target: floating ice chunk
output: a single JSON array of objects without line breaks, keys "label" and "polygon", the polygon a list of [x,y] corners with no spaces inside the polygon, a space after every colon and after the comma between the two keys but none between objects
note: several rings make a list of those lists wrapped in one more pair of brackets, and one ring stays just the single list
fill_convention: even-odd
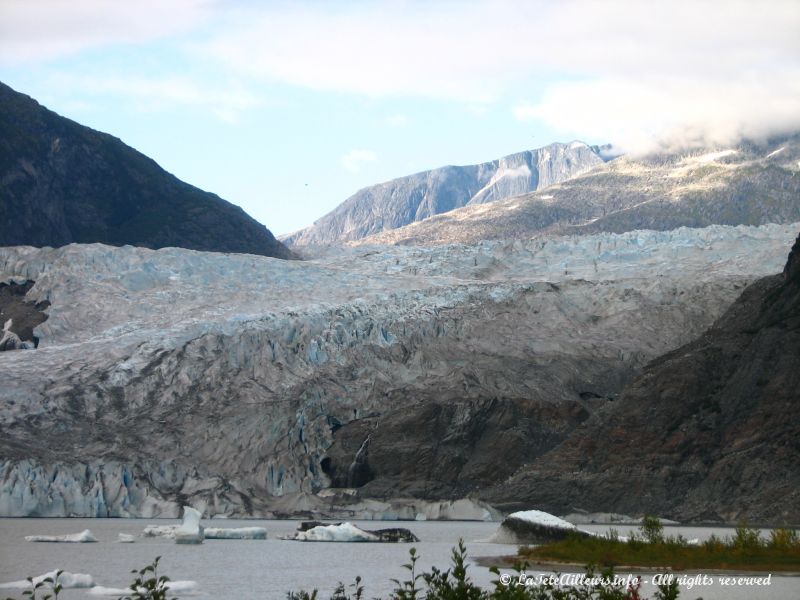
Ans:
[{"label": "floating ice chunk", "polygon": [[135,538],[133,535],[129,534],[122,533],[118,533],[118,540],[116,540],[120,543],[133,543],[135,542]]},{"label": "floating ice chunk", "polygon": [[199,591],[199,586],[196,581],[188,580],[177,580],[168,582],[166,587],[173,593],[180,594],[190,594]]},{"label": "floating ice chunk", "polygon": [[102,586],[95,586],[90,589],[88,593],[94,596],[114,596],[116,597],[123,596],[132,592],[130,588],[125,589],[123,588],[117,588]]},{"label": "floating ice chunk", "polygon": [[369,531],[364,530],[348,522],[327,525],[317,521],[307,521],[300,524],[297,531],[280,539],[286,540],[332,542],[378,542],[401,543],[413,543],[420,541],[410,530],[402,528],[392,528]]},{"label": "floating ice chunk", "polygon": [[183,523],[174,530],[174,535],[176,543],[183,544],[199,544],[203,542],[204,536],[204,528],[199,524],[202,516],[199,511],[191,507],[184,507]]},{"label": "floating ice chunk", "polygon": [[514,512],[505,518],[496,532],[487,541],[492,543],[511,544],[540,544],[565,538],[570,535],[578,535],[586,537],[594,536],[594,534],[580,530],[573,524],[546,512],[535,510]]},{"label": "floating ice chunk", "polygon": [[36,542],[50,542],[73,543],[84,543],[97,542],[97,540],[88,528],[80,533],[50,536],[46,535],[41,535],[25,536],[25,541]]},{"label": "floating ice chunk", "polygon": [[262,540],[267,539],[267,533],[265,528],[259,527],[245,527],[243,528],[208,528],[204,529],[204,535],[206,539],[245,539]]},{"label": "floating ice chunk", "polygon": [[[195,595],[199,593],[199,586],[196,581],[186,580],[179,580],[167,582],[166,586],[171,593],[185,595]],[[98,585],[89,590],[89,594],[95,596],[104,596],[117,597],[127,595],[133,591],[129,588],[117,588],[102,586]]]},{"label": "floating ice chunk", "polygon": [[[49,578],[53,579],[55,583],[60,583],[63,588],[92,588],[95,584],[92,575],[67,572],[65,571],[60,574],[56,581],[56,570],[55,570],[33,578],[33,584],[35,585]],[[25,589],[31,586],[30,582],[26,580],[20,580],[7,583],[0,584],[0,588],[5,589]]]},{"label": "floating ice chunk", "polygon": [[377,535],[363,530],[348,522],[336,525],[318,526],[305,531],[298,531],[292,539],[300,541],[335,542],[376,542],[381,540]]},{"label": "floating ice chunk", "polygon": [[149,524],[144,529],[142,533],[142,537],[162,537],[174,539],[175,535],[175,531],[180,525],[161,525]]},{"label": "floating ice chunk", "polygon": [[509,514],[507,518],[513,518],[543,526],[571,530],[578,529],[575,525],[556,516],[539,510],[529,510],[527,511],[520,511]]}]

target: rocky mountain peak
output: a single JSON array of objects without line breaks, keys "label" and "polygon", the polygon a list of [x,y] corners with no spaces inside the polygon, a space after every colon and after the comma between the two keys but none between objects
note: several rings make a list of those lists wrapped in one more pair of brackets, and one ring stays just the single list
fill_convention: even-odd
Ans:
[{"label": "rocky mountain peak", "polygon": [[603,147],[591,147],[582,142],[574,141],[570,143],[555,143],[536,149],[512,154],[486,163],[462,166],[447,166],[395,179],[360,190],[311,226],[281,239],[291,246],[305,246],[324,245],[357,240],[376,234],[397,229],[461,207],[490,203],[542,189],[588,171],[604,163]]},{"label": "rocky mountain peak", "polygon": [[0,245],[62,246],[72,243],[103,243],[118,246],[127,244],[151,248],[176,247],[207,251],[247,253],[283,258],[291,258],[291,253],[268,230],[238,207],[213,194],[187,184],[164,170],[154,161],[110,135],[88,128],[48,110],[33,99],[0,83]]}]

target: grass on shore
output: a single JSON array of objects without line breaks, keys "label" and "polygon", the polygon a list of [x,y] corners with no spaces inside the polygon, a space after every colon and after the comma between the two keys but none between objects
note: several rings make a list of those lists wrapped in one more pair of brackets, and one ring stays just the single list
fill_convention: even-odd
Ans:
[{"label": "grass on shore", "polygon": [[577,536],[535,547],[524,547],[520,549],[520,559],[533,562],[554,562],[592,564],[604,567],[655,567],[679,570],[714,569],[774,572],[787,571],[800,571],[800,539],[796,531],[788,529],[777,529],[772,531],[769,539],[762,538],[757,530],[741,525],[736,529],[735,535],[724,539],[714,536],[700,544],[690,544],[682,536],[665,537],[660,523],[657,518],[647,517],[639,531],[622,541],[613,529],[607,536],[586,538]]}]

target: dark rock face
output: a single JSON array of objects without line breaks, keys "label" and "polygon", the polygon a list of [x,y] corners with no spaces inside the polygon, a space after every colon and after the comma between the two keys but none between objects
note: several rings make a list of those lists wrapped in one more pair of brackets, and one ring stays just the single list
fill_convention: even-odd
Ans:
[{"label": "dark rock face", "polygon": [[[304,532],[319,526],[324,526],[329,524],[319,521],[302,521],[297,527],[297,531]],[[337,525],[342,523],[336,523]]]},{"label": "dark rock face", "polygon": [[528,520],[517,518],[512,515],[503,520],[495,537],[495,541],[502,543],[507,543],[531,545],[542,544],[563,540],[569,537],[592,537],[589,533],[574,528],[570,529],[545,525],[540,523],[535,523]]},{"label": "dark rock face", "polygon": [[[524,464],[540,456],[563,440],[569,431],[589,416],[586,406],[575,402],[552,402],[517,399],[431,399],[378,417],[359,419],[336,429],[333,442],[322,467],[332,479],[332,487],[358,487],[364,497],[410,496],[429,499],[462,497],[509,477]],[[353,481],[353,466],[367,439],[369,449],[361,454],[360,473],[369,475],[363,479]]]},{"label": "dark rock face", "polygon": [[396,179],[360,190],[311,226],[284,238],[285,242],[294,246],[319,245],[360,239],[370,235],[393,229],[468,205],[479,205],[542,189],[603,164],[602,148],[592,147],[580,142],[573,142],[568,144],[556,143],[534,150],[517,153],[492,161],[476,165],[443,167]]},{"label": "dark rock face", "polygon": [[745,518],[751,522],[800,523],[800,289],[800,241],[798,237],[783,274],[764,278],[751,285],[725,314],[699,339],[651,362],[641,376],[628,385],[619,399],[577,428],[566,441],[504,484],[487,491],[482,497],[504,509],[532,506],[562,514],[576,507],[588,510],[659,514],[680,520],[734,521]]},{"label": "dark rock face", "polygon": [[375,530],[370,532],[380,537],[380,542],[395,543],[415,543],[420,541],[418,537],[409,530],[405,528],[387,528],[385,529]]},{"label": "dark rock face", "polygon": [[80,125],[46,109],[30,98],[0,83],[0,245],[62,246],[67,244],[100,242],[118,246],[128,244],[153,248],[172,246],[205,251],[236,252],[288,258],[292,255],[266,228],[247,215],[242,209],[216,196],[185,183],[160,168],[155,162],[111,136]]},{"label": "dark rock face", "polygon": [[[25,300],[26,293],[34,286],[34,281],[27,281],[21,284],[13,283],[0,283],[0,328],[10,319],[11,321],[9,331],[15,335],[20,342],[30,342],[34,347],[38,345],[38,339],[33,334],[33,329],[47,319],[48,315],[44,312],[50,304],[46,301],[37,302]],[[8,347],[1,349],[18,349],[7,342]]]}]

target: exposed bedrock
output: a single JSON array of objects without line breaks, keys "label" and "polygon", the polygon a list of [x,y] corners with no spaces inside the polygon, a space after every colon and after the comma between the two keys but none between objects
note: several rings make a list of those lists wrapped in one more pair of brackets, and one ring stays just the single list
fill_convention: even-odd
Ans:
[{"label": "exposed bedrock", "polygon": [[[627,254],[632,237],[577,240],[573,252],[507,247],[487,249],[518,269],[514,281],[409,274],[402,265],[421,258],[394,248],[382,257],[352,258],[346,272],[333,261],[304,263],[186,251],[75,245],[56,250],[0,249],[2,276],[36,280],[26,299],[51,302],[48,320],[35,330],[42,340],[36,352],[5,352],[0,358],[4,392],[0,408],[0,512],[7,515],[176,516],[179,505],[190,504],[207,514],[245,515],[330,514],[337,517],[448,514],[453,501],[503,480],[561,442],[570,431],[604,408],[647,361],[693,339],[714,321],[756,274],[780,270],[786,231],[777,228],[770,234],[721,230],[681,234],[680,243],[667,237],[635,237],[649,251]],[[424,258],[427,266],[463,261],[466,272],[478,261],[469,249],[452,248]],[[699,258],[685,261],[683,269],[653,271],[659,253],[668,256],[674,249]],[[555,266],[567,256],[572,269],[593,274],[595,279],[571,279]],[[733,240],[748,251],[726,260],[725,250]],[[537,261],[549,265],[549,281],[538,281]],[[463,509],[481,519],[490,512],[476,504]],[[397,504],[398,497],[427,499],[428,503]],[[357,488],[330,494],[332,485]],[[605,257],[590,253],[603,244]]]},{"label": "exposed bedrock", "polygon": [[35,348],[38,344],[38,339],[33,333],[34,328],[44,322],[47,318],[46,310],[50,303],[45,300],[37,302],[25,298],[27,293],[34,286],[35,281],[13,282],[0,282],[0,328],[0,351]]},{"label": "exposed bedrock", "polygon": [[484,499],[510,508],[531,505],[562,513],[574,508],[657,514],[680,520],[735,522],[743,518],[753,523],[800,524],[800,412],[800,236],[796,241],[782,274],[765,277],[750,285],[720,319],[699,338],[654,360],[624,389],[619,401],[577,427],[565,442],[528,467],[483,494]]}]

